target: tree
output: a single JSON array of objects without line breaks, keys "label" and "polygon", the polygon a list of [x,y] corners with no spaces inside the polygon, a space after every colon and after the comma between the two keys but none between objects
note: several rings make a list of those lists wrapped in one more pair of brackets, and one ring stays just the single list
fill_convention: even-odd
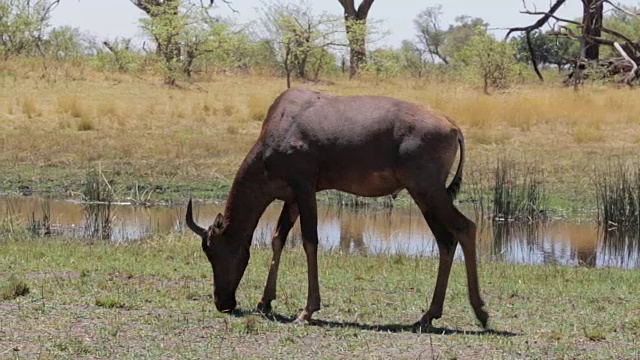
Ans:
[{"label": "tree", "polygon": [[[603,20],[603,26],[613,31],[626,35],[631,40],[640,39],[640,17],[637,15],[640,14],[640,7],[634,6],[628,7],[613,8]],[[611,39],[616,39],[612,35],[605,33],[604,37]]]},{"label": "tree", "polygon": [[6,59],[12,55],[31,55],[38,53],[44,56],[43,44],[45,39],[45,32],[49,25],[49,21],[52,13],[59,3],[59,0],[36,0],[32,1],[16,0],[0,0],[0,50]]},{"label": "tree", "polygon": [[414,20],[415,27],[418,33],[417,37],[424,50],[431,56],[432,62],[437,58],[441,60],[443,63],[448,64],[448,58],[443,52],[443,50],[448,32],[445,30],[441,29],[439,18],[442,14],[442,5],[437,5],[432,7],[428,7],[419,13]]},{"label": "tree", "polygon": [[556,65],[559,71],[565,66],[569,64],[571,59],[575,57],[575,53],[580,50],[572,46],[576,43],[565,37],[558,37],[549,32],[544,32],[536,30],[530,33],[530,43],[533,50],[533,54],[529,49],[529,45],[527,42],[527,35],[523,34],[510,40],[515,49],[515,56],[518,61],[524,63],[531,63],[532,53],[539,64]]},{"label": "tree", "polygon": [[481,28],[477,28],[476,32],[460,51],[457,52],[453,59],[454,65],[473,79],[481,79],[485,94],[490,94],[490,88],[503,89],[509,86],[516,72],[517,68],[515,56],[515,50],[512,44],[507,42],[500,42],[485,32]]},{"label": "tree", "polygon": [[601,37],[602,30],[604,2],[601,0],[583,0],[583,11],[582,24],[584,40],[582,45],[583,49],[581,49],[584,57],[588,61],[596,61],[599,59],[600,49],[600,43],[594,39],[596,39]]},{"label": "tree", "polygon": [[412,76],[420,78],[424,76],[427,68],[427,65],[425,57],[425,52],[420,48],[410,41],[404,40],[401,45],[399,52],[403,67],[409,72]]},{"label": "tree", "polygon": [[[101,46],[97,44],[93,46],[99,65],[103,67],[111,68],[115,67],[117,71],[125,73],[132,70],[135,66],[137,61],[140,57],[131,46],[131,38],[116,38],[112,40],[102,40]],[[102,46],[110,52],[111,56],[106,56]]]},{"label": "tree", "polygon": [[[582,18],[575,20],[561,18],[554,14],[565,4],[567,0],[555,0],[548,11],[530,11],[526,9],[521,13],[540,16],[536,22],[528,26],[511,28],[506,34],[506,38],[514,32],[524,32],[527,38],[532,64],[540,79],[544,80],[537,66],[537,61],[530,38],[532,32],[553,20],[556,23],[552,25],[554,34],[578,41],[580,48],[577,59],[573,62],[575,70],[569,76],[575,79],[575,85],[582,80],[582,71],[590,67],[603,67],[607,69],[606,73],[613,74],[619,73],[623,67],[628,73],[621,79],[628,84],[637,77],[638,62],[640,59],[635,59],[634,54],[640,53],[640,43],[637,38],[633,39],[621,32],[604,26],[605,4],[612,9],[637,17],[639,14],[634,14],[609,0],[582,0],[583,6]],[[616,59],[609,59],[603,63],[600,60],[600,47],[603,45],[611,47],[621,56]]]},{"label": "tree", "polygon": [[179,70],[180,46],[178,38],[180,34],[187,25],[187,17],[180,13],[179,9],[181,4],[181,0],[129,0],[136,6],[148,15],[148,19],[142,19],[142,28],[155,40],[157,53],[163,60],[166,74],[164,82],[168,85],[176,85],[176,74]]},{"label": "tree", "polygon": [[215,60],[222,64],[229,66],[241,66],[248,59],[243,59],[243,54],[249,53],[248,44],[248,38],[243,31],[232,31],[233,24],[210,16],[206,9],[202,8],[193,8],[186,13],[189,20],[189,24],[184,29],[178,38],[180,45],[180,58],[181,72],[188,77],[191,77],[193,71],[200,59],[204,59]]},{"label": "tree", "polygon": [[50,31],[45,41],[46,54],[58,60],[67,58],[80,56],[83,52],[83,43],[82,34],[78,28],[67,26],[55,27]]},{"label": "tree", "polygon": [[571,60],[576,58],[579,51],[579,45],[575,42],[570,39],[566,37],[560,37],[549,32],[546,33],[548,38],[554,38],[554,45],[551,49],[548,60],[549,63],[557,66],[559,72],[567,65],[571,64]]},{"label": "tree", "polygon": [[442,50],[447,57],[452,57],[465,47],[471,39],[480,34],[486,34],[489,24],[487,23],[481,18],[462,15],[463,16],[458,16],[454,19],[455,24],[449,26],[446,36],[444,45]]},{"label": "tree", "polygon": [[316,78],[329,57],[328,48],[339,46],[347,46],[337,38],[344,33],[341,29],[341,19],[327,13],[313,14],[310,3],[297,4],[275,4],[267,5],[263,11],[262,26],[258,31],[276,56],[276,61],[283,67],[287,80],[287,87],[290,87],[292,72],[300,79],[308,79],[307,71],[309,64],[313,64],[313,74]]},{"label": "tree", "polygon": [[366,61],[366,46],[367,20],[368,14],[374,0],[362,0],[357,8],[355,7],[354,0],[338,0],[344,11],[344,15],[345,27],[350,49],[350,79],[357,75],[360,65]]},{"label": "tree", "polygon": [[[165,85],[176,85],[177,77],[181,75],[188,77],[192,75],[194,65],[199,57],[222,49],[226,43],[229,25],[224,22],[211,16],[207,7],[202,1],[192,0],[130,0],[133,4],[146,13],[148,17],[141,20],[143,30],[153,39],[156,45],[156,53],[162,60],[163,69],[165,73]],[[209,5],[214,3],[210,0]]]}]

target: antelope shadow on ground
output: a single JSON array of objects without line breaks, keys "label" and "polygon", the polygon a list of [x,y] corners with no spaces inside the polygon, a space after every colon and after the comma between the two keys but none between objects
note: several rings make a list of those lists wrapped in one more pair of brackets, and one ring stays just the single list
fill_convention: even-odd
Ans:
[{"label": "antelope shadow on ground", "polygon": [[[467,330],[453,329],[441,327],[421,328],[418,323],[408,324],[368,324],[344,321],[346,322],[314,319],[311,322],[311,326],[315,326],[333,328],[353,328],[361,330],[391,333],[399,333],[406,332],[443,335],[493,335],[509,337],[520,335],[509,331],[502,331],[493,329],[475,330]],[[291,323],[298,318],[296,315],[288,316],[273,312],[269,314],[263,315],[265,319],[281,323]],[[231,315],[238,317],[244,317],[250,315],[261,314],[254,310],[239,309],[234,311]]]}]

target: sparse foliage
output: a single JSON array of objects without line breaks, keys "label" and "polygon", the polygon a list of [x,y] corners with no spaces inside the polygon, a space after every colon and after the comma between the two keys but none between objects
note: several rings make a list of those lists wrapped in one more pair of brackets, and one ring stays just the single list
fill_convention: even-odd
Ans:
[{"label": "sparse foliage", "polygon": [[465,74],[472,79],[482,80],[483,89],[486,94],[490,94],[490,89],[503,89],[509,86],[517,72],[517,68],[514,48],[510,43],[498,41],[490,35],[485,32],[482,28],[478,28],[475,35],[471,38],[465,46],[457,52],[454,58],[455,65],[459,68],[461,73]]},{"label": "sparse foliage", "polygon": [[381,48],[370,52],[368,61],[362,68],[363,72],[374,74],[376,78],[398,77],[402,72],[402,66],[403,60],[400,52],[391,48]]},{"label": "sparse foliage", "polygon": [[290,78],[293,72],[298,78],[305,79],[309,78],[308,69],[311,64],[316,79],[323,68],[331,65],[328,61],[335,59],[327,49],[334,47],[347,46],[339,37],[343,32],[341,28],[341,18],[324,13],[314,16],[309,3],[301,5],[285,4],[269,5],[265,7],[262,23],[262,27],[259,32],[266,35],[262,37],[262,41],[269,47],[269,51],[274,57],[279,66],[283,69],[287,79],[287,86],[290,87]]},{"label": "sparse foliage", "polygon": [[220,19],[213,17],[210,13],[210,9],[202,3],[198,3],[193,0],[131,0],[133,4],[145,12],[149,16],[141,20],[142,29],[154,40],[156,47],[156,53],[162,61],[163,69],[165,73],[165,84],[174,85],[179,76],[191,77],[197,60],[205,55],[217,52],[231,51],[238,43],[234,43],[235,38],[229,32],[229,25]]},{"label": "sparse foliage", "polygon": [[418,15],[414,20],[414,24],[418,33],[417,36],[422,50],[430,55],[432,62],[438,59],[448,65],[448,58],[443,51],[448,33],[448,31],[442,29],[440,22],[440,17],[442,14],[442,5],[437,5],[432,7],[428,7],[418,14]]},{"label": "sparse foliage", "polygon": [[425,58],[425,52],[420,48],[413,43],[407,40],[403,41],[399,51],[402,65],[411,76],[419,78],[423,77],[425,75],[427,68],[427,61]]},{"label": "sparse foliage", "polygon": [[99,58],[105,59],[99,63],[108,67],[114,66],[119,72],[128,72],[133,69],[139,56],[132,47],[131,43],[131,39],[125,38],[117,38],[112,41],[104,40],[101,44],[109,51],[110,55],[107,55],[102,48],[97,48],[96,53]]},{"label": "sparse foliage", "polygon": [[83,36],[78,28],[67,26],[60,26],[62,27],[57,27],[50,30],[44,43],[47,55],[57,60],[72,58],[81,56],[84,52]]}]

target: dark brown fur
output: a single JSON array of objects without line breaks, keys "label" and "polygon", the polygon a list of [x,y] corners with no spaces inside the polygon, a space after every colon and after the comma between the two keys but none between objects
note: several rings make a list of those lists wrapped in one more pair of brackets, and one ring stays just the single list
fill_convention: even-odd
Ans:
[{"label": "dark brown fur", "polygon": [[[316,191],[334,189],[362,196],[374,197],[395,194],[406,188],[420,208],[437,241],[440,257],[436,286],[430,308],[421,319],[421,325],[430,326],[432,319],[440,318],[455,247],[461,243],[467,272],[469,297],[477,318],[485,327],[488,319],[479,291],[476,260],[475,225],[454,207],[453,198],[460,188],[464,161],[464,139],[460,130],[449,118],[415,104],[383,96],[333,96],[295,87],[283,92],[269,108],[258,139],[239,168],[229,195],[224,215],[219,214],[212,226],[205,230],[196,225],[192,217],[191,200],[188,206],[186,218],[188,227],[202,238],[202,247],[212,265],[214,277],[214,302],[219,311],[230,311],[236,307],[235,292],[247,265],[253,232],[266,207],[277,198],[285,202],[272,240],[273,258],[262,298],[257,309],[267,312],[276,296],[276,283],[280,257],[288,233],[299,216],[308,267],[308,304],[299,316],[298,321],[310,320],[313,313],[320,309],[320,293],[318,280],[317,249],[318,241]],[[446,188],[446,180],[460,147],[460,161],[452,183]]]}]

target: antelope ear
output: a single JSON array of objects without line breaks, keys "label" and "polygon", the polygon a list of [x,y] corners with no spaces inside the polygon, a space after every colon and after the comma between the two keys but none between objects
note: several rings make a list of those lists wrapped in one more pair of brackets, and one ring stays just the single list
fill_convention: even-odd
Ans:
[{"label": "antelope ear", "polygon": [[218,214],[215,219],[213,225],[213,230],[215,235],[217,235],[221,233],[224,228],[224,218],[222,214],[218,213]]}]

